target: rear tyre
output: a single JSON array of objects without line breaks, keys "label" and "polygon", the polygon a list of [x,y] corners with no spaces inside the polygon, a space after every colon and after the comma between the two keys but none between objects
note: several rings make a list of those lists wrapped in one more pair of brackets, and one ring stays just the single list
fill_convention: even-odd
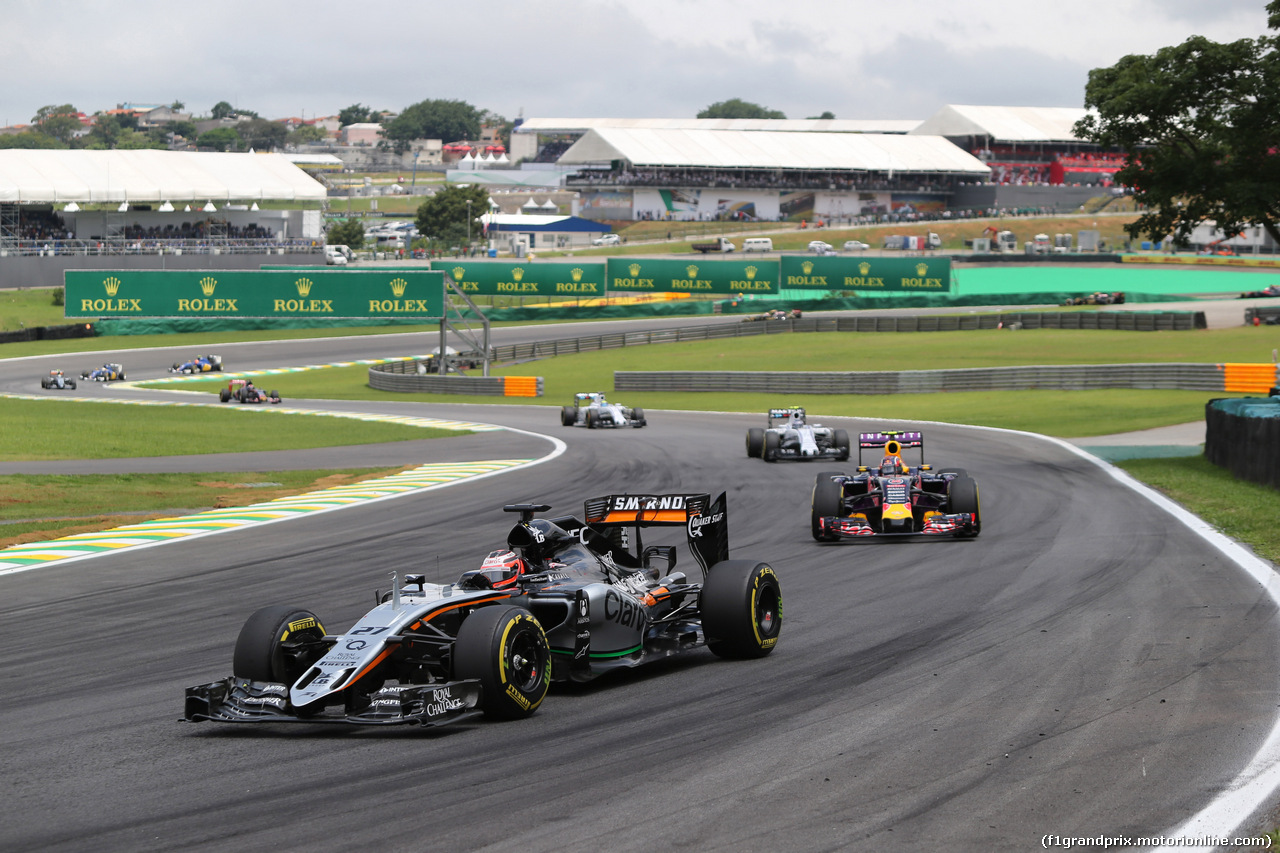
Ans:
[{"label": "rear tyre", "polygon": [[761,658],[773,651],[780,633],[782,618],[782,596],[778,579],[773,569],[766,563],[744,560],[729,560],[714,565],[708,573],[701,591],[702,624],[708,647],[716,655],[723,658]]},{"label": "rear tyre", "polygon": [[850,441],[847,431],[843,429],[835,429],[833,436],[833,444],[837,451],[837,461],[847,461],[850,457]]},{"label": "rear tyre", "polygon": [[830,478],[842,473],[827,471],[817,475],[811,499],[811,533],[814,540],[823,541],[828,538],[821,530],[819,519],[826,517],[833,517],[842,515],[843,486]]},{"label": "rear tyre", "polygon": [[577,411],[576,407],[568,406],[563,406],[561,413],[561,422],[563,426],[573,426],[577,420]]},{"label": "rear tyre", "polygon": [[979,495],[976,481],[966,475],[952,480],[949,485],[948,494],[948,512],[953,513],[972,513],[974,517],[974,528],[972,532],[966,533],[957,533],[955,538],[975,538],[981,531]]},{"label": "rear tyre", "polygon": [[749,428],[746,435],[746,450],[748,458],[761,458],[765,439],[765,429],[758,428]]},{"label": "rear tyre", "polygon": [[514,719],[531,715],[544,699],[550,684],[551,667],[549,643],[540,624],[530,612],[520,607],[494,605],[476,610],[462,622],[454,646],[454,676],[458,679],[478,679],[481,684],[481,706],[486,716],[499,719]]},{"label": "rear tyre", "polygon": [[275,605],[260,609],[249,617],[238,636],[233,657],[233,674],[238,678],[292,685],[324,652],[324,647],[313,642],[324,637],[324,629],[313,612],[295,606]]},{"label": "rear tyre", "polygon": [[764,436],[762,454],[764,461],[769,462],[776,462],[780,445],[780,436],[775,432],[766,432]]}]

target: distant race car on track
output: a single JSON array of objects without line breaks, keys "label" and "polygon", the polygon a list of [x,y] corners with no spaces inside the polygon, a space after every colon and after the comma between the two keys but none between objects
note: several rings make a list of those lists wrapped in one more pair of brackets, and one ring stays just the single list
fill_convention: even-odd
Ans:
[{"label": "distant race car on track", "polygon": [[[772,652],[779,637],[783,612],[780,584],[774,569],[764,561],[728,559],[726,495],[682,494],[610,495],[585,501],[584,517],[534,518],[549,505],[515,504],[503,508],[521,517],[507,535],[506,545],[451,584],[428,583],[421,573],[392,578],[390,591],[346,633],[328,634],[315,613],[297,606],[271,606],[256,611],[241,629],[233,655],[233,676],[186,689],[184,715],[187,721],[445,725],[483,713],[492,719],[529,717],[541,704],[552,682],[580,682],[704,647],[721,658],[758,659]],[[692,559],[683,571],[676,571],[677,544],[641,544],[641,529],[677,528]],[[751,675],[742,670],[743,690],[752,689]]]},{"label": "distant race car on track", "polygon": [[108,363],[98,368],[82,371],[81,378],[93,381],[110,381],[125,380],[125,373],[122,365],[118,364]]},{"label": "distant race car on track", "polygon": [[48,375],[41,378],[41,385],[42,389],[76,389],[76,380],[63,374],[62,370],[54,369],[49,371]]},{"label": "distant race car on track", "polygon": [[[923,435],[918,432],[887,431],[878,433],[864,433],[859,436],[859,465],[856,473],[824,472],[817,476],[812,496],[811,511],[812,537],[820,542],[852,538],[914,535],[945,535],[961,538],[977,537],[981,527],[977,484],[963,469],[934,470],[923,462]],[[863,451],[882,450],[884,454],[876,468],[861,464]],[[905,448],[920,448],[920,464],[913,468],[904,462],[901,453]]]},{"label": "distant race car on track", "polygon": [[834,459],[842,462],[850,458],[850,441],[846,431],[807,422],[805,410],[799,407],[770,409],[767,416],[767,428],[749,428],[746,435],[746,449],[748,458],[762,458],[766,461]]},{"label": "distant race car on track", "polygon": [[195,374],[222,370],[222,357],[214,355],[198,356],[186,362],[176,363],[168,370],[172,373]]},{"label": "distant race car on track", "polygon": [[604,392],[575,393],[574,405],[562,407],[562,426],[585,426],[589,429],[627,427],[644,427],[647,423],[643,408],[631,408],[607,402]]},{"label": "distant race car on track", "polygon": [[249,404],[266,403],[279,404],[282,400],[277,391],[264,392],[253,384],[251,380],[241,379],[230,379],[227,387],[220,390],[219,394],[220,402],[225,403],[234,400],[240,403]]}]

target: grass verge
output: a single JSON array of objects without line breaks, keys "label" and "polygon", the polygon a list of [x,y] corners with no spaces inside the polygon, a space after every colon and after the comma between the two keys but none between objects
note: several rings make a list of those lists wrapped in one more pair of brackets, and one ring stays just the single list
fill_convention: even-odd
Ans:
[{"label": "grass verge", "polygon": [[1225,534],[1251,547],[1258,556],[1273,562],[1280,562],[1280,532],[1273,521],[1280,513],[1280,491],[1259,484],[1237,479],[1227,470],[1214,465],[1203,456],[1193,457],[1124,460],[1115,464],[1143,482],[1171,498]]},{"label": "grass verge", "polygon": [[0,409],[0,434],[6,435],[2,461],[26,461],[116,458],[300,449],[437,438],[467,434],[463,431],[424,428],[401,424],[284,413],[261,407],[218,409],[188,407],[142,406],[53,399],[49,400],[5,400]]},{"label": "grass verge", "polygon": [[158,518],[186,515],[214,508],[245,506],[310,491],[341,486],[395,472],[380,469],[351,469],[205,474],[32,475],[1,475],[0,483],[0,548],[111,528]]}]

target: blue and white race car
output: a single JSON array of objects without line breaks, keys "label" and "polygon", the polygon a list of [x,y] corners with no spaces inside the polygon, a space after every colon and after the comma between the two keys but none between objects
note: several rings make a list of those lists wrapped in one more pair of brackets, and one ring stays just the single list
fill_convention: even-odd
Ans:
[{"label": "blue and white race car", "polygon": [[122,365],[115,363],[107,363],[101,367],[90,370],[81,371],[81,378],[92,381],[98,381],[105,382],[110,381],[125,380],[126,376]]},{"label": "blue and white race car", "polygon": [[562,407],[562,426],[585,426],[589,429],[627,427],[643,427],[648,423],[642,408],[631,408],[607,402],[604,392],[586,392],[575,394],[574,405]]},{"label": "blue and white race car", "polygon": [[772,408],[768,413],[768,428],[749,428],[746,437],[746,450],[749,458],[762,458],[766,461],[834,459],[842,462],[850,458],[850,441],[846,431],[808,422],[804,407]]},{"label": "blue and white race car", "polygon": [[203,356],[197,356],[187,362],[175,363],[168,372],[190,375],[222,370],[222,357],[214,355],[207,355]]}]

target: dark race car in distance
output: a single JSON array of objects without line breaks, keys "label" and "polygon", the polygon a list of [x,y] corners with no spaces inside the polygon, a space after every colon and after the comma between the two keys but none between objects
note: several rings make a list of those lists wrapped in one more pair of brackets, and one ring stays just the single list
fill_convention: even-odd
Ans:
[{"label": "dark race car in distance", "polygon": [[107,363],[100,367],[90,370],[81,371],[81,378],[92,381],[122,381],[126,378],[123,365],[112,363]]},{"label": "dark race car in distance", "polygon": [[[859,437],[859,466],[853,474],[831,471],[817,474],[811,502],[811,531],[814,539],[820,541],[891,536],[945,535],[960,538],[976,538],[981,528],[977,483],[962,469],[935,470],[924,462],[923,437],[921,432],[885,431],[876,433],[862,433]],[[862,464],[863,452],[875,448],[884,454],[876,468]],[[920,462],[914,469],[902,460],[902,451],[909,448],[920,449]]]},{"label": "dark race car in distance", "polygon": [[41,389],[70,389],[74,390],[77,386],[76,380],[65,375],[61,369],[51,369],[47,376],[41,377]]},{"label": "dark race car in distance", "polygon": [[749,428],[746,434],[746,450],[748,458],[763,458],[767,463],[782,460],[807,460],[830,459],[844,461],[850,458],[850,441],[846,431],[808,422],[805,409],[800,407],[770,409],[767,414],[767,428]]},{"label": "dark race car in distance", "polygon": [[[344,633],[328,635],[315,613],[296,606],[270,606],[257,611],[246,622],[235,645],[231,677],[186,689],[184,719],[190,721],[445,725],[483,713],[493,719],[529,717],[542,703],[552,681],[585,682],[604,674],[706,647],[722,658],[756,659],[772,653],[782,628],[782,598],[777,574],[767,562],[728,559],[726,495],[684,494],[610,495],[585,501],[583,520],[572,516],[536,518],[548,505],[516,504],[502,508],[521,517],[507,535],[507,550],[491,552],[478,569],[466,571],[454,584],[427,583],[422,574],[405,575],[403,587],[394,574],[390,592],[378,596],[379,603]],[[677,570],[677,544],[645,544],[641,535],[653,528],[679,530],[696,567]]]},{"label": "dark race car in distance", "polygon": [[1263,289],[1241,293],[1239,298],[1267,298],[1280,297],[1280,284],[1272,284]]},{"label": "dark race car in distance", "polygon": [[264,392],[256,386],[249,380],[236,378],[228,380],[228,386],[220,390],[219,395],[220,402],[225,403],[233,400],[243,404],[252,404],[267,403],[278,404],[283,401],[277,391]]}]

